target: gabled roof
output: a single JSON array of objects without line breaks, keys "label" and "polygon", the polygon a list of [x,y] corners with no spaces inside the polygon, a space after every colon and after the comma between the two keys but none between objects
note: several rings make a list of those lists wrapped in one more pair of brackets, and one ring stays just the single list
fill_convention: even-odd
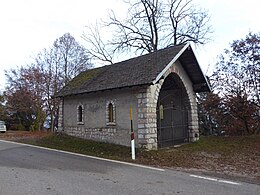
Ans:
[{"label": "gabled roof", "polygon": [[154,84],[159,81],[162,76],[173,63],[179,60],[190,78],[194,86],[195,92],[210,91],[208,84],[203,74],[192,49],[189,43],[188,44],[169,47],[158,51],[137,57],[110,65],[92,69],[82,72],[77,76],[70,82],[60,91],[54,96],[61,97],[71,95],[94,92],[98,91],[115,89],[120,88],[144,85]]}]

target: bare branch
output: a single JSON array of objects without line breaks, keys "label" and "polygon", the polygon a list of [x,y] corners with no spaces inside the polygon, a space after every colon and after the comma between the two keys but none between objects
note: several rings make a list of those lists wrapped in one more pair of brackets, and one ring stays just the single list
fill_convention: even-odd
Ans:
[{"label": "bare branch", "polygon": [[110,64],[114,63],[112,62],[113,58],[113,54],[110,54],[112,53],[108,51],[107,46],[103,41],[101,38],[100,31],[100,30],[97,24],[95,25],[97,26],[91,26],[87,27],[88,33],[84,33],[82,36],[83,39],[91,46],[89,50],[88,48],[87,51],[92,58],[97,59],[104,62],[109,62]]},{"label": "bare branch", "polygon": [[102,37],[98,28],[94,29],[88,26],[90,33],[82,36],[91,46],[89,52],[93,58],[95,58],[104,61],[112,62],[113,56],[117,54],[131,51],[139,54],[142,53],[149,53],[168,46],[180,44],[188,42],[193,42],[196,44],[206,44],[210,39],[209,34],[212,33],[209,23],[210,18],[206,10],[199,9],[192,4],[193,0],[171,0],[167,1],[153,0],[125,0],[124,2],[129,5],[128,14],[126,18],[124,19],[117,17],[114,11],[110,11],[109,16],[107,21],[102,23],[107,30],[113,32],[112,38],[107,41]]}]

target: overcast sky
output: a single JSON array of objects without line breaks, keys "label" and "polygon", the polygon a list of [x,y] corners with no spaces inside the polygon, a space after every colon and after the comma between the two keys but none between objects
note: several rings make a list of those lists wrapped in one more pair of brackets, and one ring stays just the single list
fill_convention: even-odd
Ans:
[{"label": "overcast sky", "polygon": [[[0,0],[0,22],[1,26],[0,35],[0,89],[3,89],[5,82],[4,70],[27,64],[33,55],[35,55],[41,50],[50,46],[54,41],[57,38],[68,32],[75,37],[77,41],[84,45],[84,41],[81,38],[85,26],[107,16],[107,10],[112,9],[119,11],[124,10],[122,0],[96,0],[92,1],[82,0]],[[212,35],[213,41],[202,47],[196,49],[196,55],[204,73],[208,70],[208,65],[213,66],[217,57],[228,45],[233,40],[244,38],[249,31],[256,32],[260,32],[260,0],[254,0],[239,1],[235,0],[194,0],[195,3],[208,10],[211,17],[211,23],[215,33]]]}]

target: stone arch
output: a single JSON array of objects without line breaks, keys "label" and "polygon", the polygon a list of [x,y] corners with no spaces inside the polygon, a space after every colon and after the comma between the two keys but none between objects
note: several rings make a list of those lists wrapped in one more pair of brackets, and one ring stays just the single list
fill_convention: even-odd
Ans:
[{"label": "stone arch", "polygon": [[157,107],[156,111],[157,119],[157,143],[158,147],[165,147],[175,145],[180,143],[187,142],[189,138],[188,132],[188,120],[191,108],[189,98],[185,87],[183,82],[180,78],[176,73],[170,73],[163,81],[156,99],[157,99]]},{"label": "stone arch", "polygon": [[[175,74],[178,78],[180,82],[180,83],[183,87],[183,89],[185,89],[187,97],[186,102],[186,106],[188,113],[187,117],[188,127],[188,141],[195,141],[198,139],[199,135],[198,123],[197,104],[195,92],[193,90],[193,85],[185,71],[181,65],[179,61],[178,61],[172,65],[163,75],[162,79],[155,85],[156,89],[154,90],[155,92],[153,95],[154,102],[156,102],[156,106],[158,101],[158,100],[161,89],[166,78],[171,74]],[[157,123],[156,121],[156,125],[157,127]]]},{"label": "stone arch", "polygon": [[156,83],[151,85],[146,88],[141,88],[138,93],[138,137],[139,147],[145,148],[150,150],[151,149],[158,149],[157,128],[157,111],[156,111],[159,95],[164,82],[167,77],[172,73],[176,75],[186,92],[188,105],[187,112],[188,110],[188,118],[187,116],[188,124],[188,141],[194,141],[198,139],[199,132],[198,131],[198,122],[197,105],[195,93],[193,90],[193,85],[189,77],[184,70],[181,65],[179,61],[177,61],[162,75],[161,79],[156,82]]},{"label": "stone arch", "polygon": [[[195,97],[194,96],[193,91],[191,88],[190,90],[188,89],[192,87],[188,87],[189,83],[191,86],[192,84],[187,77],[188,77],[182,68],[178,66],[177,65],[181,65],[178,63],[176,63],[176,65],[177,66],[173,66],[163,75],[163,79],[160,80],[158,85],[156,85],[156,93],[154,95],[154,99],[156,102],[158,101],[159,93],[163,84],[165,80],[170,74],[174,73],[178,76],[187,92],[188,97],[190,102],[193,102]],[[181,68],[183,70],[178,70]]]},{"label": "stone arch", "polygon": [[77,107],[77,124],[84,124],[84,106],[81,104],[80,103]]},{"label": "stone arch", "polygon": [[109,125],[115,125],[116,123],[116,111],[115,102],[111,100],[112,101],[107,101],[106,106],[106,124]]}]

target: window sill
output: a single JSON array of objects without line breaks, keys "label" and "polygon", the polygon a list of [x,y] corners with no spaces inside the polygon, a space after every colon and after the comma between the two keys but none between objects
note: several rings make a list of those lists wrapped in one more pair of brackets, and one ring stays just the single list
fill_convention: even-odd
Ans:
[{"label": "window sill", "polygon": [[84,125],[84,122],[77,122],[77,125]]},{"label": "window sill", "polygon": [[108,126],[116,126],[116,123],[114,122],[109,122],[105,124]]}]

